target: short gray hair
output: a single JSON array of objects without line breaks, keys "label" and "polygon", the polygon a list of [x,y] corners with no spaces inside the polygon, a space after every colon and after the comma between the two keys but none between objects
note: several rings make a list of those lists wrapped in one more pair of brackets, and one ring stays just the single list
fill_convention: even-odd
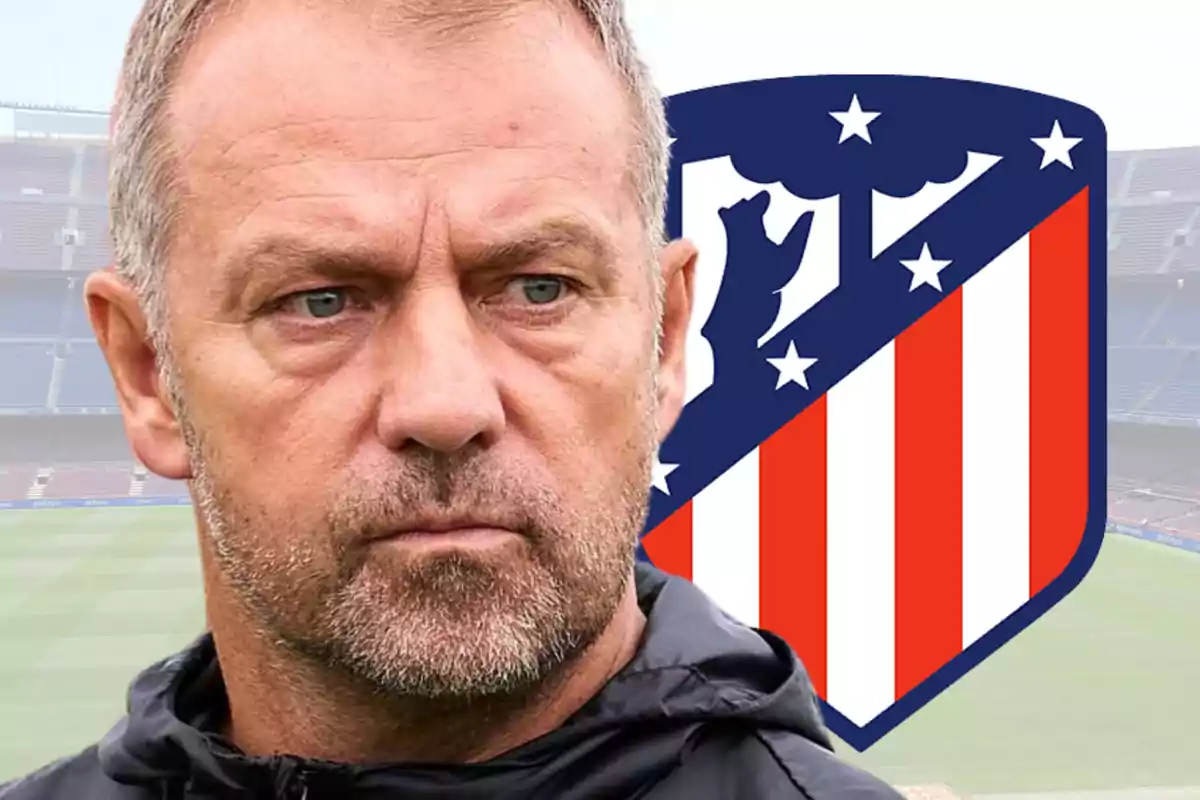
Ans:
[{"label": "short gray hair", "polygon": [[[110,186],[110,221],[116,272],[131,284],[146,315],[151,340],[162,358],[169,354],[164,273],[173,227],[180,210],[171,146],[167,134],[167,109],[172,86],[182,60],[218,6],[227,5],[230,0],[146,0],[131,32],[124,59],[113,116]],[[582,15],[600,43],[610,67],[616,72],[631,100],[636,139],[631,159],[631,176],[651,247],[663,244],[669,142],[662,99],[638,54],[625,18],[623,0],[568,0],[572,8]]]}]

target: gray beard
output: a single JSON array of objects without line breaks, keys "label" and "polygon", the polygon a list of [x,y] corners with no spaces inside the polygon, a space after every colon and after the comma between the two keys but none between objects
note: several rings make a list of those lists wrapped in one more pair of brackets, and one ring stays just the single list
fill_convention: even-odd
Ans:
[{"label": "gray beard", "polygon": [[[514,697],[538,690],[588,648],[611,623],[631,577],[637,539],[646,520],[652,459],[657,445],[652,401],[647,403],[646,425],[634,434],[627,479],[604,488],[602,501],[574,511],[546,491],[517,485],[471,467],[433,479],[424,471],[412,471],[413,481],[394,481],[385,486],[356,482],[362,490],[341,500],[318,529],[271,535],[280,523],[242,502],[211,466],[216,462],[180,402],[178,416],[191,454],[193,496],[225,582],[256,621],[260,637],[295,656],[364,683],[388,697],[449,702]],[[453,551],[419,558],[373,553],[353,544],[354,534],[378,521],[402,518],[405,510],[450,499],[456,509],[499,502],[526,510],[519,549],[492,558]]]}]

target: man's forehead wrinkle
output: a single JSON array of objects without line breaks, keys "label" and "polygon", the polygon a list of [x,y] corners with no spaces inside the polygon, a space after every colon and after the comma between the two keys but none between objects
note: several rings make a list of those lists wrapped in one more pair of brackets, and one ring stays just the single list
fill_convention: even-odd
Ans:
[{"label": "man's forehead wrinkle", "polygon": [[[194,139],[185,150],[179,152],[178,157],[185,169],[190,162],[192,176],[200,179],[216,177],[226,190],[240,188],[258,176],[266,176],[273,171],[289,169],[323,161],[347,164],[379,165],[392,164],[402,165],[424,162],[431,165],[441,160],[487,152],[549,152],[557,156],[564,154],[560,143],[552,141],[539,142],[515,138],[504,142],[489,141],[482,133],[476,143],[444,149],[405,153],[392,152],[376,155],[358,153],[352,148],[299,146],[295,148],[269,142],[269,138],[281,132],[310,126],[309,122],[296,121],[273,125],[259,132],[229,137],[228,141],[217,144],[216,151],[207,153],[205,138]],[[591,149],[585,144],[564,152],[574,156],[586,155]],[[244,159],[239,151],[246,147],[251,151]],[[263,137],[269,137],[267,142],[256,141]],[[561,163],[561,159],[555,158],[552,163]],[[604,165],[597,163],[594,167],[601,169]],[[307,195],[288,195],[302,198]]]},{"label": "man's forehead wrinkle", "polygon": [[[425,152],[407,155],[394,154],[374,156],[365,156],[354,154],[348,154],[342,159],[345,163],[362,164],[406,163],[411,162],[431,162],[437,159],[474,154],[484,150],[529,151],[549,150],[554,151],[558,149],[551,143],[521,145],[515,144],[499,146],[485,144],[435,152]],[[255,172],[261,173],[303,165],[317,160],[311,153],[291,160],[276,160],[266,164],[258,165],[256,169],[246,173],[240,183],[253,176]],[[325,154],[321,153],[321,158],[325,159]]]},{"label": "man's forehead wrinkle", "polygon": [[[232,138],[216,155],[217,159],[222,160],[228,159],[230,153],[240,144],[244,144],[247,138],[267,137],[286,133],[294,129],[311,129],[317,126],[332,123],[340,122],[345,119],[345,115],[331,115],[324,117],[315,117],[303,120],[291,121],[281,121],[262,129]],[[378,117],[358,117],[365,123],[377,123],[389,118],[382,115]]]},{"label": "man's forehead wrinkle", "polygon": [[[381,128],[396,126],[401,127],[419,126],[444,120],[446,114],[439,112],[417,117],[413,108],[405,108],[405,116],[399,116],[395,111],[374,113],[370,108],[359,108],[333,113],[321,113],[318,106],[304,105],[304,119],[282,119],[268,123],[265,127],[257,127],[240,133],[240,137],[263,136],[286,134],[294,130],[320,140],[336,140],[345,136],[347,127],[365,127],[373,138],[380,138]],[[221,105],[216,107],[223,111],[236,111],[236,106]],[[290,104],[283,106],[290,112],[294,112],[296,107]],[[236,139],[229,146],[238,144]]]},{"label": "man's forehead wrinkle", "polygon": [[[532,141],[526,132],[519,133],[511,127],[516,123],[525,132],[529,124],[521,125],[517,119],[503,116],[481,122],[477,131],[463,130],[458,146],[441,149],[373,156],[350,153],[360,135],[356,128],[365,128],[371,139],[391,148],[391,138],[385,134],[388,127],[413,129],[418,136],[421,126],[427,120],[411,118],[397,119],[395,115],[367,116],[343,114],[299,120],[282,120],[254,130],[239,131],[220,144],[214,154],[205,159],[220,162],[236,161],[239,148],[252,149],[252,164],[264,167],[295,165],[311,159],[314,149],[323,157],[338,153],[339,145],[348,145],[344,160],[367,163],[416,161],[469,154],[487,150],[510,150],[517,151],[561,149],[563,134],[547,137],[545,141]],[[193,137],[187,155],[203,155],[207,136]],[[291,161],[272,159],[271,154],[286,156],[289,149],[302,149],[310,152]],[[593,149],[589,143],[581,142],[571,149],[577,154],[589,153]],[[506,134],[499,142],[494,135],[497,129]],[[442,115],[433,115],[428,120],[436,121],[443,119]],[[461,140],[475,140],[464,144]]]},{"label": "man's forehead wrinkle", "polygon": [[[336,187],[320,187],[311,186],[299,189],[287,189],[273,195],[243,191],[240,195],[249,205],[237,212],[243,223],[249,221],[265,207],[275,204],[312,201],[326,201],[337,205],[345,200],[349,190]],[[311,161],[311,157],[302,157],[292,161],[284,161],[260,166],[252,171],[239,170],[231,166],[222,171],[220,182],[222,191],[233,192],[245,189],[257,179],[266,178],[275,171],[303,166]],[[354,157],[346,159],[349,163],[366,165],[397,164],[430,159],[425,156],[402,157],[392,156],[382,156],[373,158]],[[547,175],[544,180],[556,179],[571,184],[578,184],[578,179],[559,176]],[[195,186],[184,193],[189,200],[196,201],[200,199]],[[477,151],[482,148],[438,154],[443,157]],[[527,180],[528,175],[512,179],[514,183],[521,184]],[[511,149],[536,150],[545,148],[531,146],[524,148],[508,148]]]},{"label": "man's forehead wrinkle", "polygon": [[604,234],[585,221],[573,218],[551,218],[537,226],[528,228],[485,242],[481,241],[460,244],[458,251],[468,259],[487,262],[516,262],[533,259],[558,251],[576,248],[585,250],[598,258],[611,256],[613,248]]},{"label": "man's forehead wrinkle", "polygon": [[[235,148],[247,142],[243,138],[222,146],[217,155],[210,158],[200,158],[196,166],[210,178],[216,176],[223,190],[240,189],[260,178],[270,181],[272,173],[327,162],[368,166],[398,165],[419,167],[413,173],[413,180],[419,180],[417,173],[442,161],[486,152],[503,153],[538,152],[555,156],[545,161],[545,174],[539,176],[524,174],[512,177],[508,183],[522,183],[531,179],[564,181],[573,184],[581,183],[597,170],[604,171],[604,165],[598,162],[578,175],[560,174],[563,150],[554,142],[526,142],[514,141],[501,144],[481,140],[479,144],[435,151],[425,151],[407,154],[392,153],[377,155],[366,155],[348,152],[343,154],[320,152],[298,153],[289,157],[279,148],[269,148],[278,155],[274,158],[255,154],[248,169],[241,168]],[[266,197],[262,200],[337,198],[345,194],[334,189],[316,189],[310,186],[296,190],[287,189],[277,198]],[[584,155],[588,148],[580,147],[567,158]]]}]

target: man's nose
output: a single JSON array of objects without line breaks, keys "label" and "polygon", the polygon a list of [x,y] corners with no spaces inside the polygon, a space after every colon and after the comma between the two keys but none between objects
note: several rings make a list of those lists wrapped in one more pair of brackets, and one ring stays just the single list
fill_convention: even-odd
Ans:
[{"label": "man's nose", "polygon": [[415,443],[439,452],[454,452],[473,443],[486,446],[497,438],[505,425],[505,413],[492,365],[485,358],[483,337],[487,330],[478,325],[456,286],[424,289],[418,296],[410,296],[388,328],[383,346],[385,379],[378,419],[380,437],[390,447],[397,450]]}]

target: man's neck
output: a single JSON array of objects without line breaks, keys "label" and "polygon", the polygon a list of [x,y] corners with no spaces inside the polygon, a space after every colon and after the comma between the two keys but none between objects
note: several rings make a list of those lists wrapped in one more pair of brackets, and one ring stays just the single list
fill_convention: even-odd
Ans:
[{"label": "man's neck", "polygon": [[247,755],[284,754],[344,763],[467,763],[488,760],[554,730],[594,696],[636,653],[645,622],[632,580],[611,624],[592,646],[541,686],[523,696],[476,702],[439,702],[386,698],[347,678],[297,661],[223,613],[209,615],[232,713],[224,734]]}]

